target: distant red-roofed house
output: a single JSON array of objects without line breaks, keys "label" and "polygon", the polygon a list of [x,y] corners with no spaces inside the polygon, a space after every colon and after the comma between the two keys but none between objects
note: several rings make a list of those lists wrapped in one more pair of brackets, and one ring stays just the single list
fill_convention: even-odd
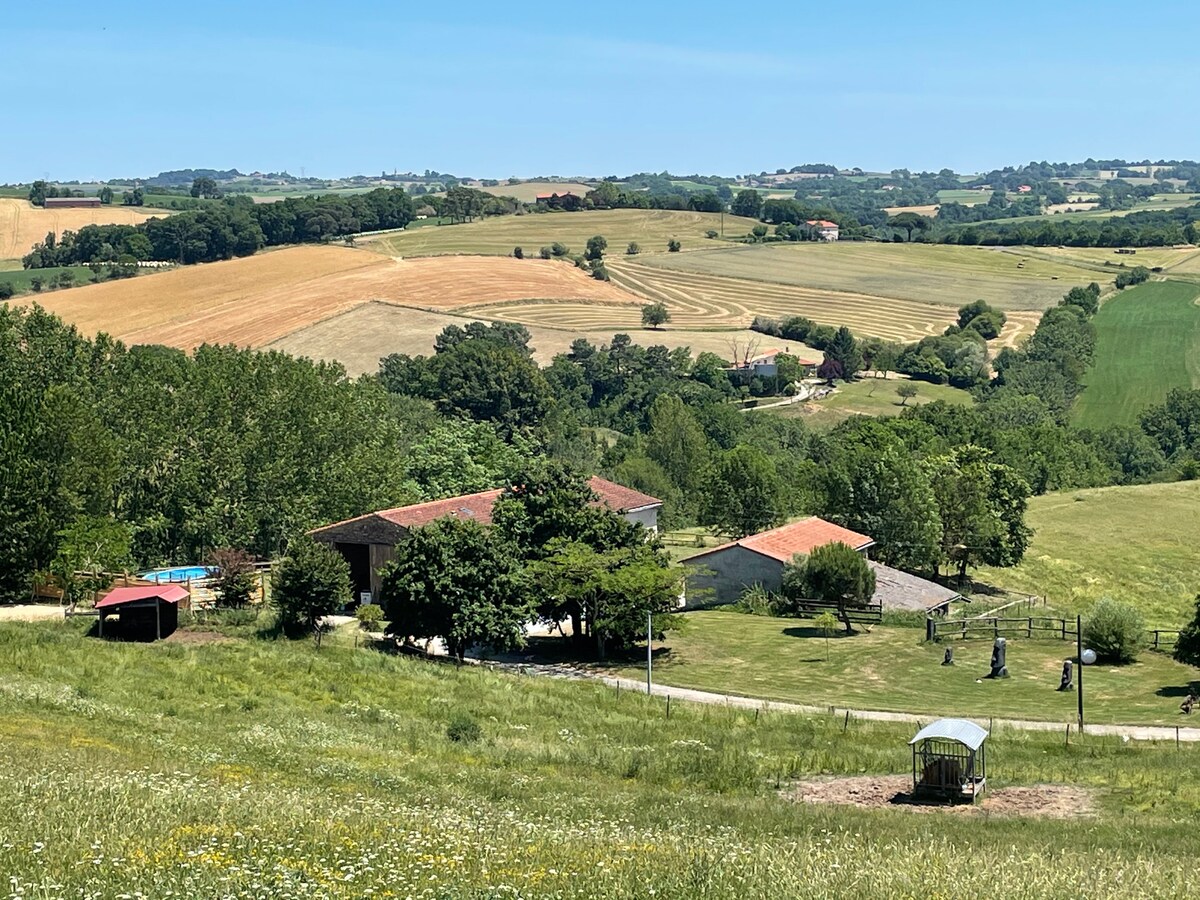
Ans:
[{"label": "distant red-roofed house", "polygon": [[839,240],[839,225],[834,222],[826,220],[807,220],[806,224],[822,241],[835,241]]},{"label": "distant red-roofed house", "polygon": [[544,206],[553,209],[562,209],[568,211],[577,211],[583,206],[583,200],[579,196],[569,191],[564,192],[540,193],[535,196],[535,203],[540,206]]},{"label": "distant red-roofed house", "polygon": [[[353,589],[357,598],[368,592],[372,599],[378,598],[381,581],[378,571],[395,557],[395,548],[411,530],[448,517],[477,521],[483,525],[491,525],[493,506],[502,493],[502,488],[374,512],[312,530],[309,534],[317,541],[331,545],[345,557],[350,566]],[[628,487],[597,477],[591,477],[589,485],[597,497],[594,505],[603,505],[651,531],[657,531],[657,517],[663,501]]]},{"label": "distant red-roofed house", "polygon": [[1017,192],[1023,194],[1031,193],[1033,189],[1031,185],[1023,184],[1017,187]]}]

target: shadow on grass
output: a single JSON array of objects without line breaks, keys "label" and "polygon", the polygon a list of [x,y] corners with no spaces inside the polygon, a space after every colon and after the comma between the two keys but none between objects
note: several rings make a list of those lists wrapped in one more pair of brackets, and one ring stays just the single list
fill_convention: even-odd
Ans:
[{"label": "shadow on grass", "polygon": [[[803,638],[815,638],[824,639],[826,635],[822,629],[812,626],[794,626],[782,629],[783,634],[790,637]],[[853,633],[846,633],[843,626],[840,622],[836,631],[831,631],[828,637],[832,640],[854,637],[864,633],[861,628],[857,628]]]},{"label": "shadow on grass", "polygon": [[1188,685],[1182,686],[1165,686],[1160,688],[1155,692],[1157,696],[1176,698],[1182,698],[1192,694],[1200,695],[1200,681],[1191,681]]}]

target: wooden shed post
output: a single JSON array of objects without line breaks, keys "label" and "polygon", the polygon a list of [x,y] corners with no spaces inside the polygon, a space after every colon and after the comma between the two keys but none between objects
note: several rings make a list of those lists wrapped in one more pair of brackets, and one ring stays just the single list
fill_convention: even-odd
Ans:
[{"label": "wooden shed post", "polygon": [[156,598],[155,599],[156,621],[156,633],[157,637],[156,639],[161,640],[162,636],[161,623],[161,605],[162,601]]}]

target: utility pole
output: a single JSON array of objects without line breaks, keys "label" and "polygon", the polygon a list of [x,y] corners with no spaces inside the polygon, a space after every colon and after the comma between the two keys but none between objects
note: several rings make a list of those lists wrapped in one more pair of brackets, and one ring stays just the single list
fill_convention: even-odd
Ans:
[{"label": "utility pole", "polygon": [[647,618],[647,691],[648,697],[652,692],[652,613],[648,611]]},{"label": "utility pole", "polygon": [[1078,669],[1077,699],[1078,707],[1078,725],[1081,736],[1084,731],[1084,703],[1083,672],[1084,666],[1082,642],[1081,616],[1077,614],[1077,647]]}]

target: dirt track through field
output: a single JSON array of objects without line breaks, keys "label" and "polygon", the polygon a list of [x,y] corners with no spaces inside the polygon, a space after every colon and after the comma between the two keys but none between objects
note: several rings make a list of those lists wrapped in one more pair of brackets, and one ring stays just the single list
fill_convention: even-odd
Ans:
[{"label": "dirt track through field", "polygon": [[137,224],[153,217],[169,215],[166,211],[111,205],[94,208],[44,209],[35,207],[27,201],[13,198],[0,198],[0,259],[17,259],[30,252],[34,244],[43,240],[50,231],[60,236],[66,230],[77,230],[86,225],[95,224]]}]

